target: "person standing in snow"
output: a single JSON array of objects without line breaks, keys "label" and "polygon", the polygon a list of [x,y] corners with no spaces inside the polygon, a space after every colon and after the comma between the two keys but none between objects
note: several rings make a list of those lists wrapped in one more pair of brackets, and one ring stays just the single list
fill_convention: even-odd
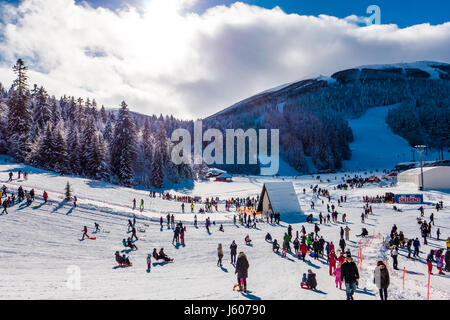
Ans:
[{"label": "person standing in snow", "polygon": [[218,266],[222,267],[222,263],[223,253],[222,245],[220,242],[218,245],[217,251],[218,257],[217,266]]},{"label": "person standing in snow", "polygon": [[329,272],[330,276],[333,275],[333,272],[336,268],[336,263],[337,257],[333,249],[328,256],[329,264]]},{"label": "person standing in snow", "polygon": [[145,200],[141,199],[140,208],[140,212],[143,212],[144,208],[144,201]]},{"label": "person standing in snow", "polygon": [[304,241],[300,244],[300,249],[299,254],[301,254],[302,259],[305,263],[305,257],[307,253],[308,249],[308,247]]},{"label": "person standing in snow", "polygon": [[340,247],[342,252],[346,251],[345,250],[346,243],[344,239],[342,238],[341,237],[339,244]]},{"label": "person standing in snow", "polygon": [[426,262],[427,260],[428,272],[429,274],[433,274],[432,271],[432,262],[434,262],[434,252],[435,251],[431,250],[427,257]]},{"label": "person standing in snow", "polygon": [[95,229],[94,233],[95,232],[96,233],[100,231],[99,226],[100,225],[96,222],[94,223]]},{"label": "person standing in snow", "polygon": [[381,300],[387,300],[387,290],[389,286],[390,282],[388,269],[387,268],[383,261],[377,261],[377,266],[374,271],[374,282],[379,290],[379,293]]},{"label": "person standing in snow", "polygon": [[146,262],[147,260],[147,271],[150,271],[151,269],[151,254],[148,254],[147,257]]},{"label": "person standing in snow", "polygon": [[136,200],[134,197],[133,202],[133,206],[132,210],[135,210],[136,208]]},{"label": "person standing in snow", "polygon": [[413,257],[419,257],[419,253],[420,243],[419,239],[416,237],[417,238],[413,241],[414,251]]},{"label": "person standing in snow", "polygon": [[162,231],[163,228],[163,219],[161,215],[160,220],[160,227]]},{"label": "person standing in snow", "polygon": [[359,277],[358,269],[355,263],[352,258],[350,253],[347,253],[347,256],[345,261],[342,265],[341,270],[341,281],[345,281],[347,300],[354,300],[353,295],[356,289],[357,284]]},{"label": "person standing in snow", "polygon": [[7,211],[8,203],[6,200],[2,202],[4,203],[2,204],[3,208],[2,215],[4,212],[7,216],[8,212]]},{"label": "person standing in snow", "polygon": [[194,215],[194,226],[197,227],[197,217],[198,216]]},{"label": "person standing in snow", "polygon": [[351,230],[348,226],[348,225],[344,228],[345,234],[345,240],[348,241],[349,241],[349,231]]},{"label": "person standing in snow", "polygon": [[48,195],[46,191],[45,192],[45,189],[43,193],[44,203],[47,203],[48,197]]},{"label": "person standing in snow", "polygon": [[392,248],[391,252],[391,256],[393,259],[393,268],[396,270],[398,270],[398,247],[396,246]]},{"label": "person standing in snow", "polygon": [[[249,264],[246,255],[242,252],[240,252],[238,258],[236,262],[235,274],[237,274],[237,278],[239,285],[239,289],[245,293],[247,292],[247,284],[246,279],[248,276],[248,272]],[[242,286],[241,281],[243,284],[243,289]]]},{"label": "person standing in snow", "polygon": [[235,264],[236,262],[237,247],[237,243],[236,245],[235,240],[233,240],[231,245],[230,246],[231,263],[231,264]]},{"label": "person standing in snow", "polygon": [[335,281],[336,287],[337,289],[339,284],[339,289],[342,289],[341,272],[341,268],[342,264],[340,262],[337,267],[334,271],[333,273],[335,276]]},{"label": "person standing in snow", "polygon": [[73,201],[74,207],[77,207],[77,198],[78,197],[74,196],[74,200]]}]

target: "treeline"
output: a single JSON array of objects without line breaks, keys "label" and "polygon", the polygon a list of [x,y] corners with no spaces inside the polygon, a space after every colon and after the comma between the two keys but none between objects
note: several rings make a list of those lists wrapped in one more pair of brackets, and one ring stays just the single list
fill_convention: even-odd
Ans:
[{"label": "treeline", "polygon": [[8,91],[0,83],[0,152],[13,156],[16,161],[64,174],[74,174],[127,186],[136,185],[159,188],[186,180],[192,181],[197,175],[200,169],[187,164],[176,165],[169,159],[173,144],[168,139],[175,128],[192,128],[192,122],[179,120],[168,116],[144,116],[130,112],[126,103],[122,102],[118,110],[106,110],[103,105],[99,109],[95,100],[64,96],[59,99],[49,95],[45,89],[36,85],[30,90],[28,89],[27,68],[19,58],[13,69],[17,77]]}]

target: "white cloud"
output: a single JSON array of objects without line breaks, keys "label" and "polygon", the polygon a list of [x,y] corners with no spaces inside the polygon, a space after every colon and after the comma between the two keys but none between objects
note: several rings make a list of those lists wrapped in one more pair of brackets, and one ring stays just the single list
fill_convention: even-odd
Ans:
[{"label": "white cloud", "polygon": [[116,107],[125,99],[132,110],[148,114],[171,113],[178,117],[191,118],[207,116],[259,91],[298,79],[325,74],[358,65],[425,60],[450,61],[450,23],[434,26],[423,24],[401,29],[394,25],[357,26],[364,18],[351,16],[344,19],[323,15],[318,17],[287,14],[277,7],[271,10],[239,3],[211,8],[202,14],[188,13],[195,0],[149,0],[146,5],[138,10],[131,7],[114,11],[101,8],[94,9],[86,5],[75,5],[74,0],[24,0],[17,9],[10,6],[1,7],[4,22],[0,26],[0,81],[9,86],[13,77],[11,67],[19,56],[30,66],[30,82],[44,85],[49,92],[58,96],[65,94],[93,98],[109,107]]}]

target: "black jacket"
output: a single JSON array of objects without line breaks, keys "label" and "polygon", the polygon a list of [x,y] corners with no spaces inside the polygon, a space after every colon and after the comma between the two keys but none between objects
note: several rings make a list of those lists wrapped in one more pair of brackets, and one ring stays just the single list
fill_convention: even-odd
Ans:
[{"label": "black jacket", "polygon": [[309,287],[310,288],[315,288],[317,287],[316,274],[312,273],[308,273],[307,278],[307,284]]},{"label": "black jacket", "polygon": [[358,270],[356,265],[354,261],[350,262],[345,262],[342,264],[341,271],[341,281],[345,281],[347,283],[354,283],[359,277],[359,275]]},{"label": "black jacket", "polygon": [[236,254],[237,249],[237,245],[236,244],[232,244],[230,245],[231,253],[232,254]]},{"label": "black jacket", "polygon": [[248,270],[249,266],[248,259],[247,261],[246,257],[241,256],[243,257],[239,257],[236,262],[236,268],[235,273],[237,273],[238,278],[247,278],[248,274]]}]

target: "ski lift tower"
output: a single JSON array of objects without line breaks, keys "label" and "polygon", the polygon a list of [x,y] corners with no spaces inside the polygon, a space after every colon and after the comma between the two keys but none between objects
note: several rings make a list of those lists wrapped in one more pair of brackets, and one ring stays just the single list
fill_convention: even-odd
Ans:
[{"label": "ski lift tower", "polygon": [[424,151],[426,147],[426,145],[417,145],[413,147],[416,149],[417,149],[420,155],[420,159],[421,177],[421,182],[419,188],[420,191],[423,191],[424,187],[423,176],[423,171],[422,158],[422,154]]}]

